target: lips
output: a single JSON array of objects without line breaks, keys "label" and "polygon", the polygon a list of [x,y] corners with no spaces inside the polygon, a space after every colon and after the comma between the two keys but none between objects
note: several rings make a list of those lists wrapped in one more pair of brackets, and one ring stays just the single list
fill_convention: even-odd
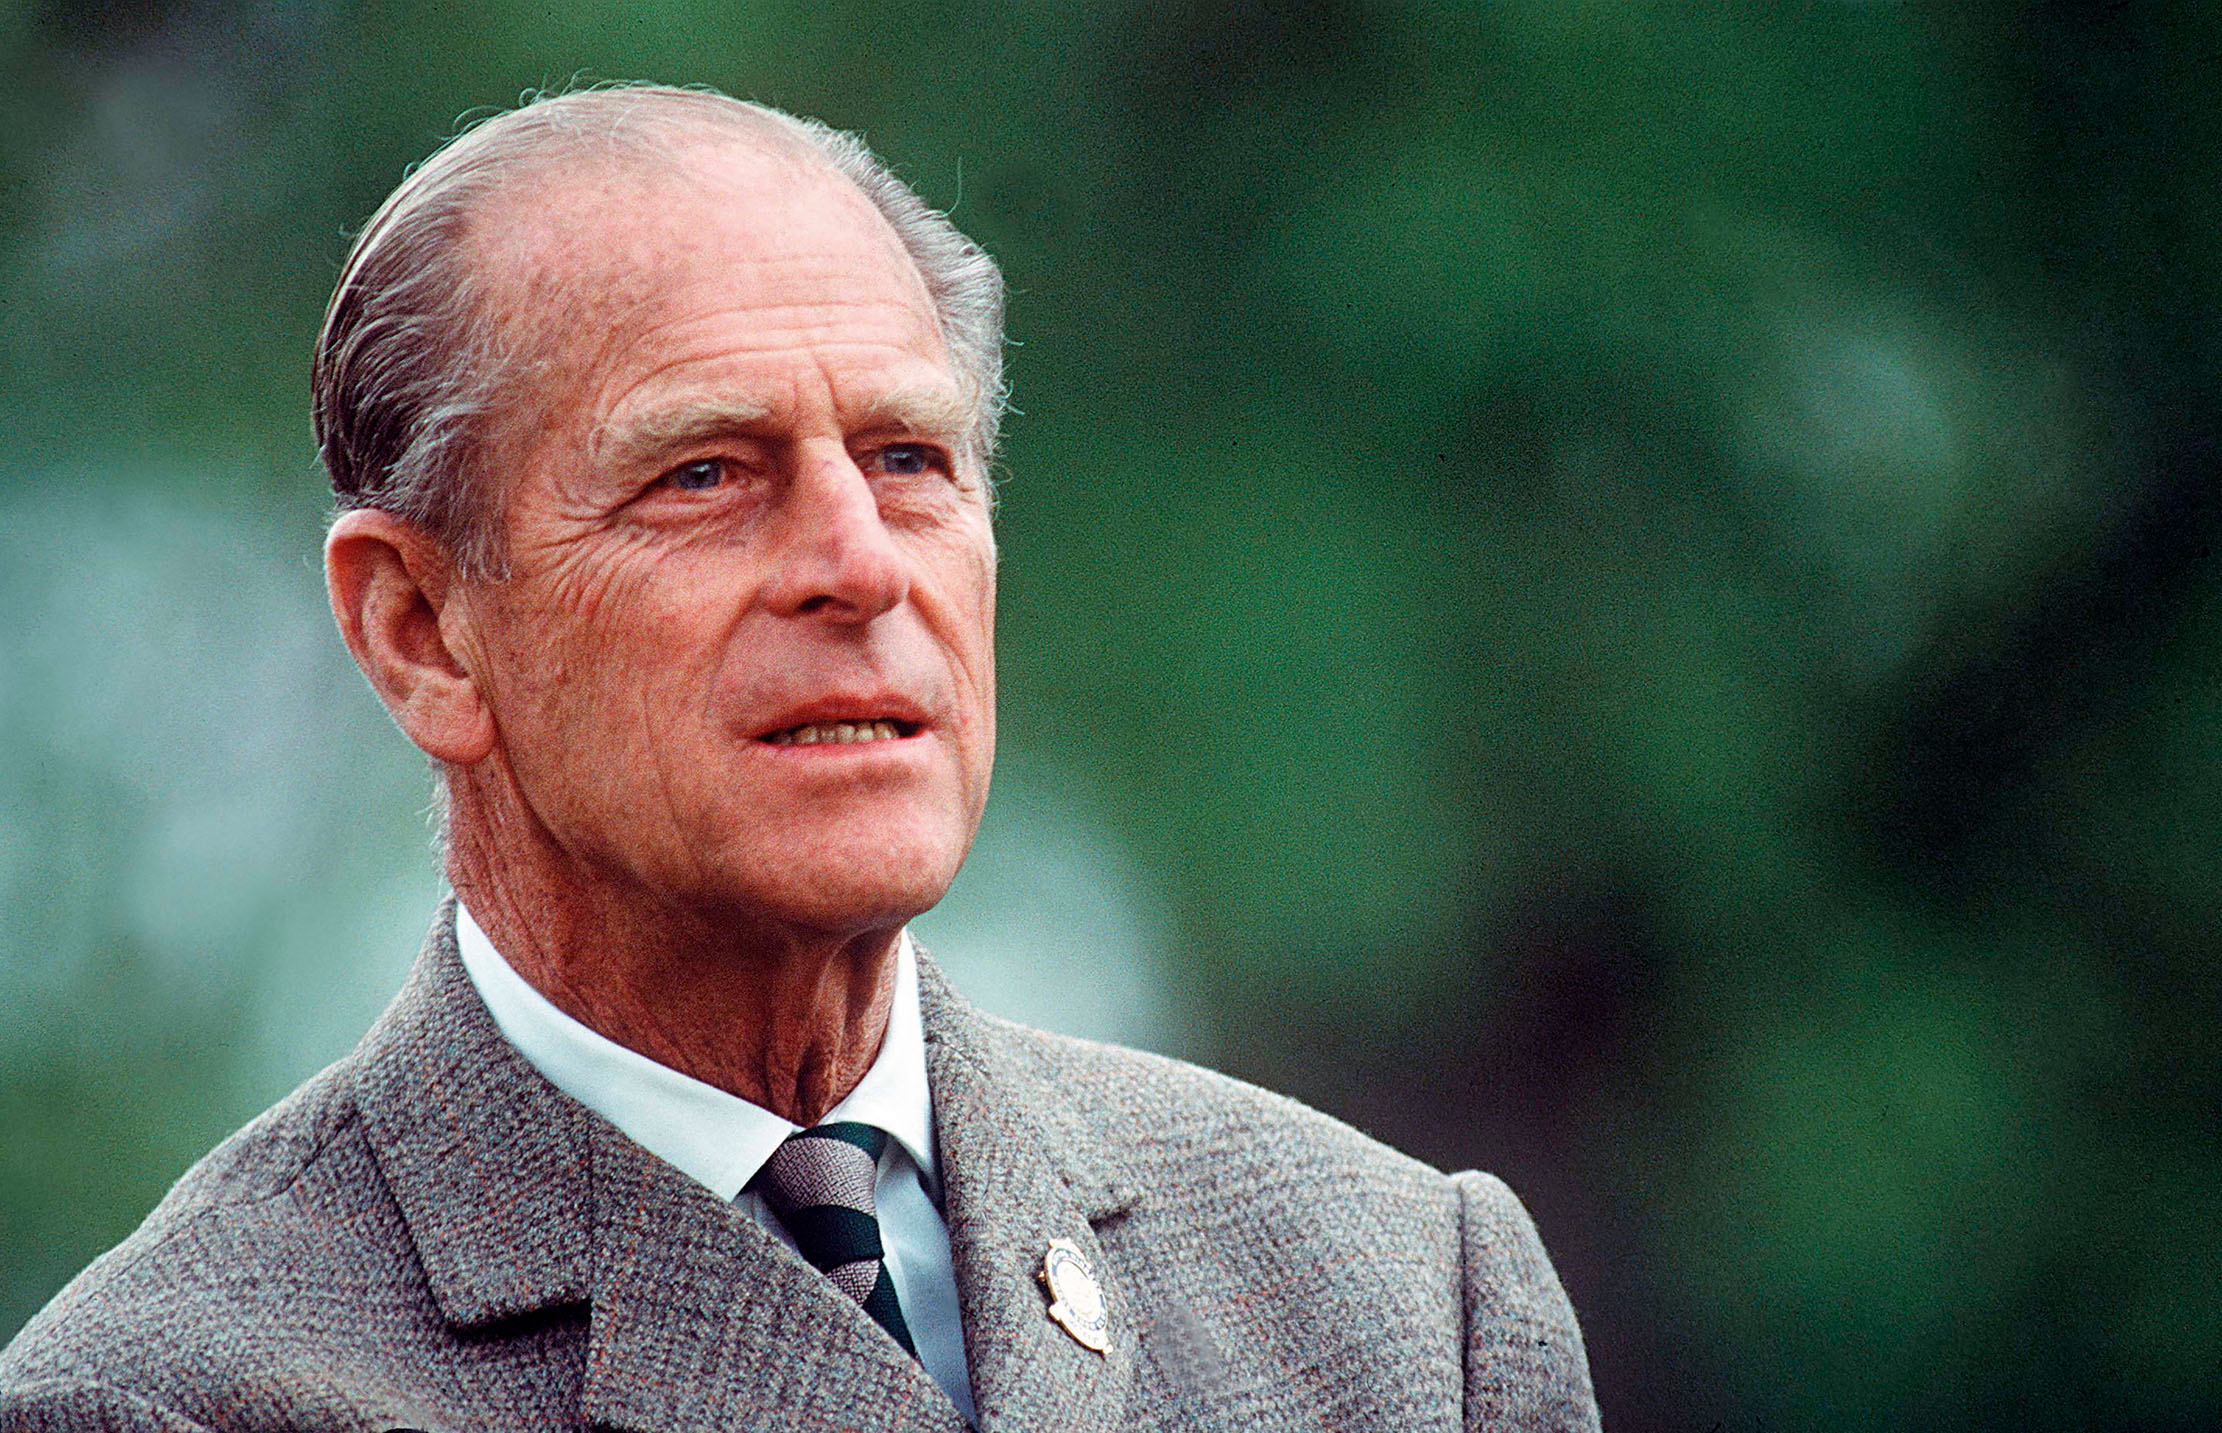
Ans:
[{"label": "lips", "polygon": [[925,714],[915,703],[884,691],[831,696],[773,711],[754,739],[773,746],[850,745],[899,740],[917,735],[927,727]]},{"label": "lips", "polygon": [[918,723],[883,719],[872,720],[805,723],[771,732],[759,739],[773,745],[855,744],[897,739],[915,734],[919,728]]}]

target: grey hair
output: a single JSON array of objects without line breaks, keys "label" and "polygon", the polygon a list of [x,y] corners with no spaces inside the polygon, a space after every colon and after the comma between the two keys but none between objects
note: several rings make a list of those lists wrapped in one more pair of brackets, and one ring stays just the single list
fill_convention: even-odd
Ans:
[{"label": "grey hair", "polygon": [[992,463],[1005,402],[1002,368],[1004,284],[994,260],[886,168],[856,135],[706,89],[619,83],[540,97],[471,125],[409,174],[360,231],[343,266],[318,340],[311,381],[315,436],[340,509],[380,508],[419,525],[444,544],[466,574],[494,577],[503,569],[503,547],[491,495],[475,476],[477,460],[528,362],[514,325],[500,322],[482,301],[485,284],[470,264],[465,230],[480,203],[527,170],[591,147],[645,160],[664,156],[672,129],[712,129],[789,142],[852,182],[888,222],[919,272],[938,316],[941,337],[975,412],[966,455],[985,477]]}]

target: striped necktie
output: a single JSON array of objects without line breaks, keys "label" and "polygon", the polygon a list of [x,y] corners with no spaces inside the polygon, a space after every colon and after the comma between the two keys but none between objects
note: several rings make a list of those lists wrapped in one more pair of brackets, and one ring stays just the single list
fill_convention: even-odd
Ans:
[{"label": "striped necktie", "polygon": [[772,1155],[749,1186],[763,1195],[795,1242],[803,1257],[855,1301],[913,1357],[916,1352],[886,1266],[874,1200],[878,1159],[889,1138],[884,1131],[858,1122],[838,1122],[803,1130],[789,1137]]}]

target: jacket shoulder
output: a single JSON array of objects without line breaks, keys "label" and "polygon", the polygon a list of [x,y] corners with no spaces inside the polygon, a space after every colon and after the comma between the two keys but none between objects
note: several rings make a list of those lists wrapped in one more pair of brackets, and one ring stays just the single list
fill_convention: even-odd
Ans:
[{"label": "jacket shoulder", "polygon": [[1336,1427],[1462,1426],[1595,1431],[1597,1414],[1579,1327],[1525,1207],[1501,1180],[1473,1171],[1447,1176],[1298,1101],[1178,1060],[998,1023],[1010,1048],[1039,1087],[1061,1090],[1067,1116],[1137,1194],[1131,1211],[1104,1232],[1106,1249],[1144,1313],[1143,1345],[1160,1372],[1163,1398],[1235,1409],[1236,1426],[1310,1426],[1321,1408]]},{"label": "jacket shoulder", "polygon": [[1600,1420],[1579,1322],[1527,1212],[1512,1190],[1491,1175],[1469,1171],[1454,1177],[1461,1199],[1462,1258],[1467,1349],[1465,1377],[1468,1416],[1488,1426],[1596,1432]]},{"label": "jacket shoulder", "polygon": [[1112,1287],[1136,1322],[1145,1371],[1136,1394],[1140,1406],[1178,1427],[1201,1408],[1230,1428],[1452,1427],[1458,1425],[1464,1368],[1459,1193],[1452,1179],[1325,1114],[1244,1081],[1168,1058],[1035,1032],[1012,1032],[1007,1039],[1029,1082],[1074,1126],[1067,1142],[1125,1192],[1118,1215],[1096,1227]]},{"label": "jacket shoulder", "polygon": [[146,1418],[123,1418],[118,1426],[191,1426],[196,1391],[235,1386],[239,1369],[283,1367],[285,1347],[314,1322],[330,1290],[362,1291],[408,1279],[413,1253],[363,1139],[345,1062],[325,1070],[219,1145],[184,1174],[135,1232],[76,1276],[0,1353],[0,1429],[40,1427],[39,1410],[78,1406],[147,1409]]},{"label": "jacket shoulder", "polygon": [[1449,1216],[1455,1206],[1445,1175],[1327,1114],[1243,1080],[1168,1056],[998,1022],[1016,1052],[1033,1066],[1029,1073],[1067,1092],[1079,1119],[1117,1134],[1121,1151],[1156,1168],[1234,1163],[1250,1173],[1377,1184],[1419,1193]]},{"label": "jacket shoulder", "polygon": [[156,1238],[173,1227],[225,1208],[251,1205],[285,1195],[356,1119],[348,1063],[344,1060],[323,1070],[213,1148],[182,1175],[133,1237],[116,1251],[119,1255],[142,1238]]}]

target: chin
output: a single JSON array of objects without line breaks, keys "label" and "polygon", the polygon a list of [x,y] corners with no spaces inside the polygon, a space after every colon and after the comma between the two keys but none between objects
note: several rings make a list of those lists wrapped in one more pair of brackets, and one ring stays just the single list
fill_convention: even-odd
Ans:
[{"label": "chin", "polygon": [[965,848],[945,841],[913,842],[880,840],[817,848],[819,859],[796,856],[780,862],[753,860],[716,902],[736,913],[840,937],[897,927],[939,903],[955,876]]}]

